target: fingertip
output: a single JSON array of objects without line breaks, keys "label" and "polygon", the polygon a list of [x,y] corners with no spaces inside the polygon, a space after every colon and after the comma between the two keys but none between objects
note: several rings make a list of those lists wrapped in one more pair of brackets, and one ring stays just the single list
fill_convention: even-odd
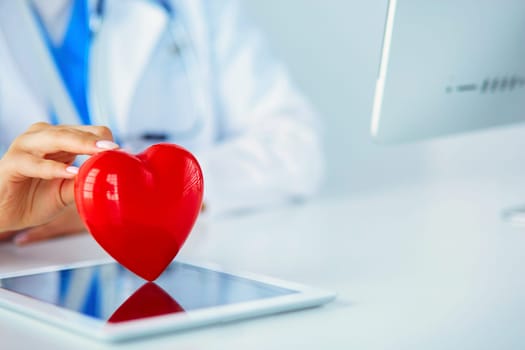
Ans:
[{"label": "fingertip", "polygon": [[49,173],[46,175],[42,174],[41,178],[48,179],[55,179],[57,178],[67,180],[71,180],[79,173],[79,168],[74,166],[65,166],[65,164],[51,164],[47,163],[50,165]]},{"label": "fingertip", "polygon": [[100,140],[96,142],[96,147],[100,150],[109,150],[118,149],[120,146],[114,142],[107,140]]},{"label": "fingertip", "polygon": [[65,170],[68,176],[73,175],[73,176],[78,174],[79,170],[79,168],[75,166],[68,166]]},{"label": "fingertip", "polygon": [[106,126],[97,126],[96,129],[97,132],[95,132],[103,138],[111,141],[113,141],[113,134],[110,128]]}]

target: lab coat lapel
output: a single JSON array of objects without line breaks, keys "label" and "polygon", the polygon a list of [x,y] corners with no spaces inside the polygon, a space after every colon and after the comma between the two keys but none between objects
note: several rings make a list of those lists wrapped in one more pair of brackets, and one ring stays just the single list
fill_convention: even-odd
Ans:
[{"label": "lab coat lapel", "polygon": [[91,58],[90,97],[92,116],[95,123],[108,125],[121,135],[127,132],[126,128],[129,111],[136,88],[161,36],[166,29],[170,18],[164,10],[154,2],[141,0],[113,0],[107,2],[106,12],[98,34],[93,43]]},{"label": "lab coat lapel", "polygon": [[72,103],[51,55],[33,15],[29,2],[25,0],[0,1],[0,26],[3,31],[10,50],[15,59],[27,85],[48,108],[58,115],[61,124],[79,124],[81,121]]}]

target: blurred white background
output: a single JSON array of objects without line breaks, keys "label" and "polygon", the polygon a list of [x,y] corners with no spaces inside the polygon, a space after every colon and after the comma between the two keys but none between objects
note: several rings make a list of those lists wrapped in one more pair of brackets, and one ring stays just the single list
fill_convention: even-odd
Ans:
[{"label": "blurred white background", "polygon": [[286,62],[294,79],[320,112],[325,124],[327,163],[326,194],[345,194],[366,191],[380,191],[386,187],[398,186],[416,181],[445,180],[452,178],[490,176],[496,181],[501,181],[508,176],[523,176],[525,185],[525,125],[523,124],[405,145],[386,146],[374,144],[369,135],[370,119],[388,0],[359,1],[355,0],[244,0],[245,8],[254,21],[264,30],[276,55]]}]

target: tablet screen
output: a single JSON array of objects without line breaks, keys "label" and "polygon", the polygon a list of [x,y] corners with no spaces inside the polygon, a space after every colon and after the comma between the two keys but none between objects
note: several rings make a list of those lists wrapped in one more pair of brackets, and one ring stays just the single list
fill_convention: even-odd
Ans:
[{"label": "tablet screen", "polygon": [[185,312],[211,307],[269,298],[296,293],[295,291],[232,275],[174,261],[154,283],[147,283],[118,264],[114,263],[62,270],[18,277],[11,277],[0,280],[0,286],[5,289],[90,316],[97,319],[114,323],[167,314]]}]

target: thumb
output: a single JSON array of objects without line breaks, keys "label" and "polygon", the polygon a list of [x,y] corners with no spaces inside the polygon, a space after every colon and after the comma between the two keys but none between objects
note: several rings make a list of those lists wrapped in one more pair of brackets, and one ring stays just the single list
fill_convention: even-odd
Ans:
[{"label": "thumb", "polygon": [[21,231],[5,231],[0,233],[0,242],[9,241],[19,233]]},{"label": "thumb", "polygon": [[61,236],[85,232],[86,229],[78,214],[75,206],[72,205],[67,208],[53,220],[45,224],[27,229],[17,235],[14,239],[15,244],[22,245]]},{"label": "thumb", "polygon": [[29,243],[38,241],[46,239],[51,237],[55,234],[53,231],[54,227],[53,223],[48,223],[46,224],[27,229],[15,236],[13,241],[17,245],[24,245]]}]

